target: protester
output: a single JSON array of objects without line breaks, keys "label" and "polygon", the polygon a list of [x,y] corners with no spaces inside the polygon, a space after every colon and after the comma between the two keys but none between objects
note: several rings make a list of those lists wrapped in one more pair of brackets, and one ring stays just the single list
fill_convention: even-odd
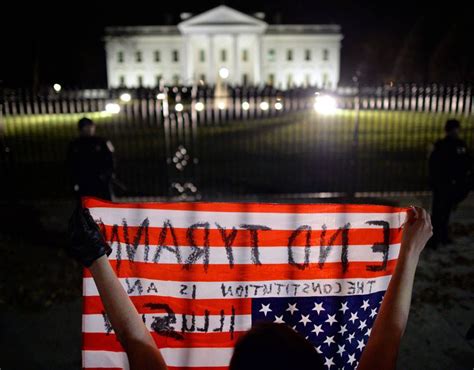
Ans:
[{"label": "protester", "polygon": [[[106,312],[118,339],[127,354],[131,369],[168,369],[158,348],[132,302],[120,283],[107,258],[111,250],[87,209],[78,208],[71,217],[70,226],[71,244],[68,249],[69,254],[89,269],[95,282]],[[389,370],[395,369],[401,340],[407,324],[415,272],[421,251],[432,234],[431,219],[424,209],[413,207],[408,211],[404,225],[398,261],[372,329],[370,337],[361,357],[358,370],[384,369]],[[278,324],[262,324],[253,328],[245,335],[238,340],[230,365],[230,370],[249,370],[267,368],[275,370],[292,369],[323,369],[322,360],[312,345],[293,331]],[[256,358],[268,360],[259,362]]]},{"label": "protester", "polygon": [[446,136],[435,143],[434,148],[429,159],[429,181],[433,192],[432,201],[432,217],[434,232],[433,238],[429,242],[429,247],[436,248],[440,243],[447,244],[453,242],[449,236],[449,223],[450,215],[457,205],[467,197],[471,187],[472,166],[470,156],[465,142],[459,138],[459,134],[461,126],[458,120],[451,119],[446,122],[445,127]]},{"label": "protester", "polygon": [[73,190],[78,199],[82,196],[93,196],[110,201],[112,197],[112,181],[114,177],[114,147],[110,141],[101,137],[95,136],[96,127],[93,121],[87,118],[83,118],[78,121],[79,137],[72,141],[69,146],[67,162],[71,175]]}]

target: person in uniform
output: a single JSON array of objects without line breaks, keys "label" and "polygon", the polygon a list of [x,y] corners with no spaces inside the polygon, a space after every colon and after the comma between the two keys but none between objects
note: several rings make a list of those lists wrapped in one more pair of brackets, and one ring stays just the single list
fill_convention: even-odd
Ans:
[{"label": "person in uniform", "polygon": [[434,148],[429,158],[429,178],[430,186],[433,192],[432,203],[432,212],[433,236],[429,244],[431,247],[436,248],[440,243],[445,244],[453,243],[448,232],[450,214],[460,202],[466,198],[471,188],[472,172],[471,158],[468,152],[466,144],[463,140],[459,138],[460,126],[460,121],[453,119],[446,121],[445,128],[446,136],[435,143]]},{"label": "person in uniform", "polygon": [[75,139],[69,144],[68,153],[68,166],[70,170],[74,193],[79,198],[83,196],[92,196],[107,200],[111,200],[112,196],[112,181],[114,177],[114,148],[111,141],[95,135],[95,124],[91,119],[83,117],[78,122],[79,137]]}]

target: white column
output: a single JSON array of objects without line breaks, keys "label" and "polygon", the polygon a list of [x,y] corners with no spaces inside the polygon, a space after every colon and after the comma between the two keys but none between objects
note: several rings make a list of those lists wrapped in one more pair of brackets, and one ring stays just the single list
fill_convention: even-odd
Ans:
[{"label": "white column", "polygon": [[240,56],[239,51],[238,38],[237,34],[233,34],[232,38],[233,54],[234,61],[233,62],[233,70],[232,77],[233,83],[239,85],[241,84],[240,67]]},{"label": "white column", "polygon": [[255,40],[254,56],[255,60],[254,67],[254,84],[260,84],[262,81],[262,62],[263,64],[262,55],[262,46],[261,37],[260,35],[256,35]]},{"label": "white column", "polygon": [[216,81],[216,73],[214,63],[214,35],[211,34],[207,37],[209,38],[208,59],[208,65],[207,82],[210,84],[214,84]]}]

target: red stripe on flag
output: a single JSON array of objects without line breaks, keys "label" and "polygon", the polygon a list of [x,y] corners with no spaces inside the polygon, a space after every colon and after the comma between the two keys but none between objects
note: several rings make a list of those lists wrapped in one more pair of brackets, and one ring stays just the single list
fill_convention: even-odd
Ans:
[{"label": "red stripe on flag", "polygon": [[[152,332],[151,334],[156,343],[159,348],[206,348],[210,347],[219,348],[233,348],[237,339],[246,332],[233,332],[233,338],[229,332],[218,333],[214,332],[202,333],[182,333],[177,330],[176,334],[182,335],[182,339],[176,339]],[[124,352],[124,350],[114,333],[107,334],[103,333],[83,333],[83,350],[98,350],[118,352]]]},{"label": "red stripe on flag", "polygon": [[217,212],[264,213],[290,213],[294,214],[303,213],[392,213],[405,212],[409,208],[378,205],[356,204],[344,205],[346,204],[300,204],[264,203],[248,203],[196,202],[172,202],[128,203],[115,203],[91,197],[82,197],[82,205],[87,208],[123,208],[146,209],[158,209],[175,210],[194,211]]}]

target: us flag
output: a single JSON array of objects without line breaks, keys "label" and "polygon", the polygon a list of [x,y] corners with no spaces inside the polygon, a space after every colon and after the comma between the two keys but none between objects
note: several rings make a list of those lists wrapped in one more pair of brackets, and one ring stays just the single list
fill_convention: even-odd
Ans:
[{"label": "us flag", "polygon": [[[287,324],[307,338],[321,355],[327,369],[355,369],[366,343],[397,260],[406,208],[371,205],[310,204],[208,203],[113,203],[85,197],[82,204],[89,209],[113,249],[109,259],[123,287],[128,293],[160,349],[170,369],[227,369],[236,340],[256,322],[267,321]],[[126,354],[114,334],[89,271],[85,268],[83,283],[83,367],[87,369],[100,368],[128,369]]]}]

